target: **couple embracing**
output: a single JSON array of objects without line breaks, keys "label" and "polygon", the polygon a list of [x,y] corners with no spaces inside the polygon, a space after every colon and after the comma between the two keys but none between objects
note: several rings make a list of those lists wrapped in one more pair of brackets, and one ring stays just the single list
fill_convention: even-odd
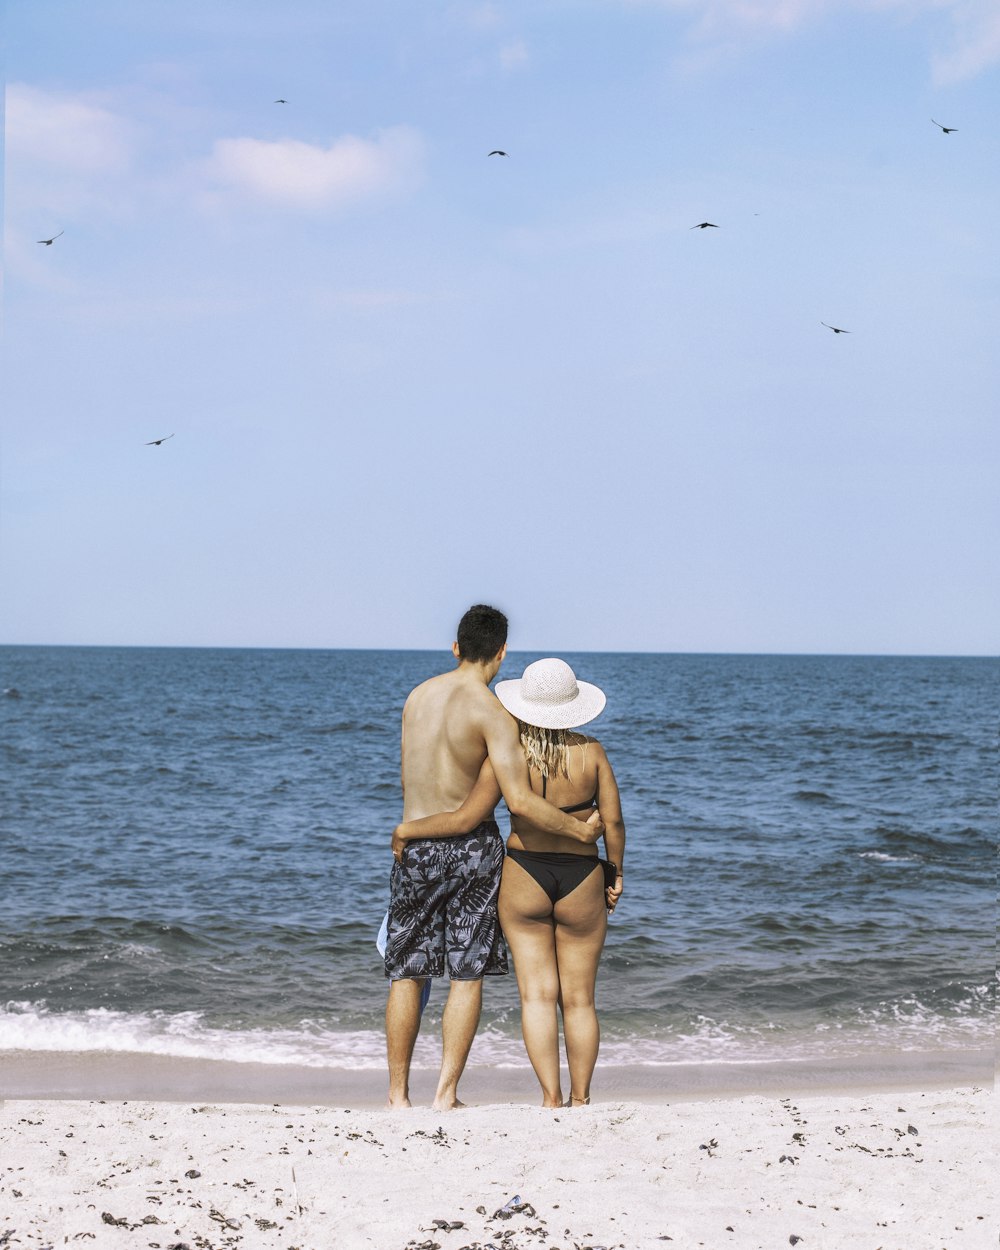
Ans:
[{"label": "couple embracing", "polygon": [[[476,604],[462,617],[453,650],[458,666],[415,687],[404,705],[402,747],[403,821],[394,832],[385,970],[390,982],[386,1014],[390,1107],[409,1107],[409,1069],[421,1017],[421,996],[428,979],[449,975],[450,988],[442,1019],[442,1060],[434,1108],[460,1107],[457,1089],[480,1019],[483,977],[508,973],[505,937],[513,955],[521,1000],[523,1040],[547,1107],[587,1104],[600,1041],[593,994],[609,914],[620,899],[625,835],[616,780],[604,750],[596,740],[574,731],[600,714],[606,699],[598,687],[579,681],[563,660],[545,659],[528,666],[521,679],[497,683],[495,695],[489,688],[506,655],[507,619],[498,609]],[[567,1105],[562,1101],[556,1008],[561,1008],[571,1088]],[[493,812],[502,795],[512,817],[506,851]],[[603,837],[607,858],[600,859],[596,843]]]}]

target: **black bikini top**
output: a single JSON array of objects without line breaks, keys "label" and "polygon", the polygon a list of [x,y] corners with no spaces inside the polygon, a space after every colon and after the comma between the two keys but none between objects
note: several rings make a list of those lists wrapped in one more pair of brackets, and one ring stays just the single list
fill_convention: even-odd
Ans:
[{"label": "black bikini top", "polygon": [[[559,809],[565,813],[569,814],[574,812],[597,807],[597,794],[596,789],[592,798],[576,804],[563,807]],[[541,797],[545,799],[547,788],[547,779],[545,775],[542,775],[542,786]]]}]

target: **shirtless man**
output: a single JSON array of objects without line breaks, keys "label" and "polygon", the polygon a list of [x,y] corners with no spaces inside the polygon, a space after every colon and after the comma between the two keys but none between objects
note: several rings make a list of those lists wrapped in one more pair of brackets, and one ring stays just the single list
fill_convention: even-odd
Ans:
[{"label": "shirtless man", "polygon": [[[409,1066],[420,1023],[420,994],[427,977],[450,976],[450,987],[442,1022],[442,1062],[433,1107],[439,1111],[459,1107],[457,1088],[480,1020],[483,976],[507,974],[506,950],[496,911],[505,848],[495,821],[487,818],[470,832],[457,830],[450,836],[401,841],[398,826],[394,839],[385,970],[390,982],[386,1013],[390,1107],[409,1107]],[[453,649],[458,668],[423,682],[410,693],[403,710],[402,765],[405,822],[459,809],[475,785],[488,757],[509,811],[537,829],[595,843],[604,831],[597,812],[587,823],[567,815],[532,791],[516,722],[488,688],[506,655],[507,619],[498,609],[476,604],[462,617]]]}]

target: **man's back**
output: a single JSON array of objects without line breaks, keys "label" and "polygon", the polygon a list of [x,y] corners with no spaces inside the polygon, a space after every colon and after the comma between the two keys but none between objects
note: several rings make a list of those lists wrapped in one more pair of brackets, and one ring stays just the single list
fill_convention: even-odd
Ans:
[{"label": "man's back", "polygon": [[402,778],[404,797],[404,820],[414,820],[437,812],[455,810],[468,797],[487,754],[483,720],[495,698],[481,679],[462,668],[430,679],[414,689],[408,697],[403,711]]}]

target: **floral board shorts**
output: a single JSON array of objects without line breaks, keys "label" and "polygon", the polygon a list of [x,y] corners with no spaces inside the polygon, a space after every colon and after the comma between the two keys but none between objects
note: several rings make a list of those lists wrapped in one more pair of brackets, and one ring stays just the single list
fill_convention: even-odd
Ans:
[{"label": "floral board shorts", "polygon": [[507,953],[496,909],[504,857],[504,846],[496,821],[486,820],[470,833],[445,838],[416,840],[407,843],[401,862],[393,862],[384,973],[391,979],[441,978],[446,972],[452,980],[477,980],[486,975],[507,975]]}]

